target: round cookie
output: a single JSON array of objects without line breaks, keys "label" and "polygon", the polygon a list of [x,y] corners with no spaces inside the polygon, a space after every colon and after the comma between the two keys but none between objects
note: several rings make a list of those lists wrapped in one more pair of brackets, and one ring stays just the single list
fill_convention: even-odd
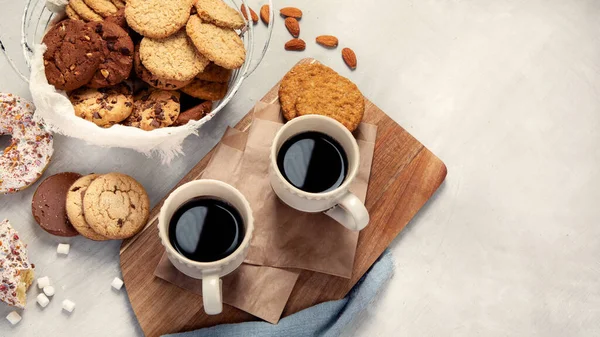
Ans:
[{"label": "round cookie", "polygon": [[240,29],[245,26],[245,22],[242,16],[238,11],[224,3],[222,0],[197,0],[195,4],[198,14],[203,21],[212,23],[220,27],[234,29]]},{"label": "round cookie", "polygon": [[92,229],[97,233],[111,239],[123,239],[131,237],[140,231],[146,224],[149,213],[149,201],[148,196],[144,188],[133,178],[124,174],[118,173],[109,173],[96,178],[89,186],[84,196],[83,201],[85,219]]},{"label": "round cookie", "polygon": [[176,90],[181,88],[189,84],[193,80],[184,81],[168,80],[162,79],[156,76],[149,71],[141,62],[139,55],[139,45],[135,46],[134,57],[134,69],[137,76],[143,81],[153,87],[158,89],[169,90]]},{"label": "round cookie", "polygon": [[68,5],[65,7],[65,11],[68,18],[74,20],[83,20],[75,11],[70,5]]},{"label": "round cookie", "polygon": [[181,89],[181,91],[190,96],[201,99],[213,101],[222,99],[226,95],[228,87],[228,83],[211,82],[203,80],[198,79],[194,79],[191,83]]},{"label": "round cookie", "polygon": [[83,20],[88,21],[101,21],[104,19],[100,15],[95,12],[85,3],[81,0],[70,0],[69,5]]},{"label": "round cookie", "polygon": [[121,27],[114,22],[100,22],[88,23],[102,39],[102,49],[103,55],[102,60],[98,67],[98,69],[92,79],[88,84],[89,87],[96,88],[100,88],[112,86],[122,82],[129,77],[133,64],[133,52],[134,48],[133,43],[127,32]]},{"label": "round cookie", "polygon": [[224,68],[215,64],[211,61],[206,67],[203,72],[199,73],[196,77],[198,79],[207,81],[214,82],[224,83],[229,82],[230,78],[231,78],[232,70]]},{"label": "round cookie", "polygon": [[346,78],[338,74],[330,68],[318,63],[312,64],[301,64],[296,66],[285,75],[280,85],[279,92],[279,98],[284,116],[288,121],[298,116],[310,114],[320,114],[336,119],[351,131],[356,129],[363,117],[364,111],[364,97],[356,85]]},{"label": "round cookie", "polygon": [[0,135],[8,135],[12,137],[10,145],[0,153],[0,193],[11,193],[20,191],[28,187],[38,180],[42,175],[50,161],[53,153],[53,136],[45,129],[44,125],[33,120],[34,108],[33,104],[17,96],[10,94],[0,93]]},{"label": "round cookie", "polygon": [[245,61],[246,53],[244,45],[242,40],[234,30],[225,28],[218,27],[212,24],[203,22],[198,16],[191,16],[186,27],[186,32],[200,53],[216,64],[227,69],[236,69],[241,67]]},{"label": "round cookie", "polygon": [[331,75],[336,74],[332,69],[321,64],[314,63],[316,64],[300,64],[293,67],[284,77],[281,82],[279,89],[279,99],[284,117],[288,120],[295,118],[298,114],[296,110],[296,103],[299,96],[307,87],[318,85],[318,83],[315,83],[315,79],[325,75]]},{"label": "round cookie", "polygon": [[83,0],[91,9],[103,17],[107,17],[116,13],[118,9],[117,8],[110,0]]},{"label": "round cookie", "polygon": [[45,72],[47,79],[50,84],[54,85],[56,89],[69,91],[74,90],[88,83],[94,75],[101,61],[101,52],[102,44],[99,36],[88,26],[82,21],[66,19],[60,22],[53,27],[47,32],[42,41],[47,47],[44,57]]},{"label": "round cookie", "polygon": [[[110,22],[116,24],[127,31],[128,34],[129,29],[124,14],[125,10],[126,9],[122,8],[114,14],[104,19],[104,22]],[[132,39],[133,39],[129,34],[127,35]]]},{"label": "round cookie", "polygon": [[343,124],[350,131],[354,131],[360,123],[363,117],[365,108],[364,97],[356,85],[348,79],[338,75],[325,77],[318,86],[313,86],[309,87],[300,94],[296,103],[296,108],[298,116],[313,114],[325,115],[334,119]]},{"label": "round cookie", "polygon": [[67,193],[66,200],[66,213],[69,220],[73,227],[83,236],[90,239],[98,241],[108,240],[107,238],[95,232],[85,220],[83,209],[83,199],[84,195],[92,181],[100,176],[97,174],[89,174],[91,175],[84,176],[80,178],[72,184]]},{"label": "round cookie", "polygon": [[92,122],[101,127],[109,127],[126,119],[131,113],[133,109],[133,99],[130,88],[124,83],[112,87],[96,89],[85,87],[74,91],[69,94],[69,98],[74,107],[75,115]]},{"label": "round cookie", "polygon": [[66,172],[53,175],[45,179],[38,187],[32,199],[32,213],[35,220],[45,231],[56,236],[71,237],[79,234],[73,227],[69,221],[66,214],[66,199],[67,193],[72,184],[81,177],[80,173]]},{"label": "round cookie", "polygon": [[188,20],[194,0],[128,0],[125,10],[125,15],[129,26],[134,30],[143,36],[156,39],[165,38],[177,32],[185,25]]},{"label": "round cookie", "polygon": [[189,40],[184,29],[175,34],[163,39],[159,39],[143,38],[140,44],[140,59],[143,65],[153,74],[160,78],[169,80],[186,81],[193,79],[198,73],[202,72],[209,62],[207,58],[200,54]]},{"label": "round cookie", "polygon": [[136,115],[140,115],[139,124],[139,128],[146,131],[150,131],[159,128],[170,126],[177,120],[180,112],[180,93],[176,91],[154,90],[149,94],[141,96],[139,100],[135,102]]}]

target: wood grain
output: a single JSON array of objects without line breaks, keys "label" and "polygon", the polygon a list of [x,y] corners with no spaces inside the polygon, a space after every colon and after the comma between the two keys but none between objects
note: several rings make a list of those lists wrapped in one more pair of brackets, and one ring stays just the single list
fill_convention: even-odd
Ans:
[{"label": "wood grain", "polygon": [[[343,298],[438,188],[446,177],[447,170],[444,163],[371,102],[367,100],[364,121],[379,126],[366,202],[371,218],[369,225],[360,233],[352,278],[348,279],[306,271],[302,272],[283,313],[286,316],[321,302]],[[168,333],[187,331],[218,324],[256,320],[254,316],[225,304],[222,314],[215,316],[204,315],[201,297],[181,289],[153,276],[154,270],[164,251],[159,241],[156,218],[166,195],[151,212],[149,224],[144,231],[131,240],[123,242],[121,250],[121,267],[128,295],[133,309],[146,336],[153,337]],[[174,188],[196,179],[201,175],[211,156],[211,150]],[[277,98],[278,83],[262,98],[262,102],[274,102]],[[253,118],[250,112],[235,127],[246,132]],[[301,63],[316,62],[311,59],[303,59]]]}]

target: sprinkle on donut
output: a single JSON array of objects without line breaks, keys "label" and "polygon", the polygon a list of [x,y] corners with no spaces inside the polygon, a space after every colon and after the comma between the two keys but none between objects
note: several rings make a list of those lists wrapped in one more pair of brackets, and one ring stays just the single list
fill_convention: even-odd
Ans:
[{"label": "sprinkle on donut", "polygon": [[53,139],[52,134],[45,130],[44,125],[33,120],[34,107],[32,103],[12,94],[0,93],[0,135],[8,135],[13,136],[10,145],[0,153],[0,193],[11,193],[20,191],[31,185],[40,178],[51,159],[53,152]]}]

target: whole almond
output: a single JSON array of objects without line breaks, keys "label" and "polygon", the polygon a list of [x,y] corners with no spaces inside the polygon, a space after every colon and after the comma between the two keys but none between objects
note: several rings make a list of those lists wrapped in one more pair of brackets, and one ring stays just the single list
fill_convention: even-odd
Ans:
[{"label": "whole almond", "polygon": [[300,27],[298,22],[296,18],[291,17],[289,17],[285,19],[285,26],[292,36],[296,38],[299,37],[300,31]]},{"label": "whole almond", "polygon": [[338,40],[339,39],[334,36],[330,35],[321,35],[316,38],[316,42],[321,45],[325,47],[328,47],[333,48],[338,46]]},{"label": "whole almond", "polygon": [[[257,13],[251,8],[249,8],[251,15],[252,20],[255,25],[258,21],[259,20],[258,17]],[[244,4],[241,5],[241,10],[242,14],[246,20],[248,20],[246,12],[246,8]]]},{"label": "whole almond", "polygon": [[293,7],[285,7],[280,10],[280,14],[283,16],[288,17],[292,17],[298,19],[302,18],[302,12],[300,9]]},{"label": "whole almond", "polygon": [[352,70],[356,69],[357,65],[357,59],[355,54],[353,50],[349,48],[344,48],[342,51],[342,57],[347,66],[351,68]]},{"label": "whole almond", "polygon": [[301,51],[305,50],[306,46],[306,42],[301,39],[296,38],[289,41],[285,44],[285,50],[292,51]]},{"label": "whole almond", "polygon": [[270,20],[269,21],[270,10],[269,5],[263,5],[260,10],[260,16],[263,22],[268,25]]}]

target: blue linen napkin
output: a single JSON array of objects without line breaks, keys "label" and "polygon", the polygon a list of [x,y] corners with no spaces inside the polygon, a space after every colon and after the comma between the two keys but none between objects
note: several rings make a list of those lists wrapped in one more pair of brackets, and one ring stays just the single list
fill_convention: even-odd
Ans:
[{"label": "blue linen napkin", "polygon": [[284,336],[288,337],[317,336],[321,337],[338,336],[349,323],[372,302],[381,288],[392,276],[394,267],[393,260],[390,252],[386,250],[364,276],[359,281],[346,297],[340,300],[321,303],[284,318],[275,325],[265,322],[249,322],[233,324],[226,324],[182,333],[166,335],[162,337],[216,337],[220,336],[237,337],[259,336],[264,337],[277,337]]}]

